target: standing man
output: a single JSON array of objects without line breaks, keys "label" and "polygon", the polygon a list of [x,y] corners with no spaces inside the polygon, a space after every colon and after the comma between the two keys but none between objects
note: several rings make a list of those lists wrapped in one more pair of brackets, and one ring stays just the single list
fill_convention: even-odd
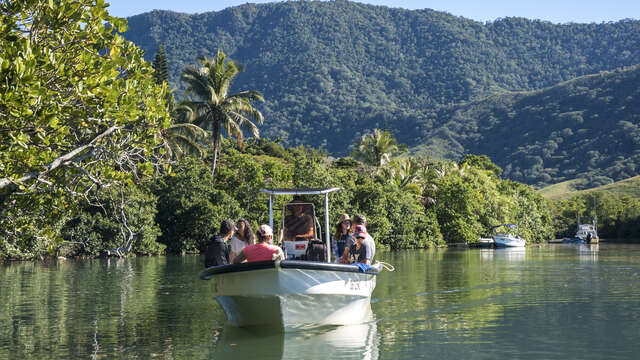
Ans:
[{"label": "standing man", "polygon": [[366,243],[367,251],[369,252],[366,257],[372,261],[375,255],[375,241],[366,229],[367,222],[365,215],[356,214],[354,217],[354,225],[356,226],[360,225],[365,227],[365,237],[364,242]]},{"label": "standing man", "polygon": [[229,252],[226,242],[233,236],[235,229],[235,223],[230,219],[226,219],[220,224],[219,234],[214,236],[207,247],[205,254],[205,268],[211,267],[213,266],[229,264]]}]

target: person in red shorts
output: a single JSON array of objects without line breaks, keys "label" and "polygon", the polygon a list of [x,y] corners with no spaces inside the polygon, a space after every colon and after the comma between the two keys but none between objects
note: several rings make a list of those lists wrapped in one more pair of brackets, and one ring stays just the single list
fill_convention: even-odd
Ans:
[{"label": "person in red shorts", "polygon": [[264,224],[259,227],[257,234],[257,243],[252,245],[246,246],[233,260],[233,264],[238,264],[246,259],[249,262],[265,261],[284,260],[284,255],[281,248],[273,245],[273,231],[269,225]]}]

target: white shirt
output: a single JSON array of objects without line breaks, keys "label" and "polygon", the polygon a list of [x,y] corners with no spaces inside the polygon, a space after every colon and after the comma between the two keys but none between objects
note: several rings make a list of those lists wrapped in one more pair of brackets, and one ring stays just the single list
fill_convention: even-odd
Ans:
[{"label": "white shirt", "polygon": [[231,251],[237,255],[241,252],[243,248],[247,246],[247,243],[244,242],[234,235],[231,240]]},{"label": "white shirt", "polygon": [[371,235],[367,232],[366,235],[364,242],[367,244],[367,249],[370,249],[371,253],[371,257],[370,258],[368,253],[367,256],[367,257],[371,262],[373,265],[373,259],[375,255],[375,242]]}]

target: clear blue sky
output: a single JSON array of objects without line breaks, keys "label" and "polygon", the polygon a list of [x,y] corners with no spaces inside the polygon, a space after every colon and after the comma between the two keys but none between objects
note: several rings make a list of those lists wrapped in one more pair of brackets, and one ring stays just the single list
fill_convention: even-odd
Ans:
[{"label": "clear blue sky", "polygon": [[[422,0],[363,0],[359,2],[411,9],[418,9],[429,8],[480,21],[488,21],[503,17],[514,16],[551,21],[555,23],[575,22],[580,23],[616,21],[627,18],[640,19],[640,0]],[[248,2],[255,3],[274,2],[266,0],[170,0],[105,0],[111,4],[109,11],[113,16],[126,17],[157,9],[169,10],[188,13],[198,13],[221,10],[227,7],[244,4]]]}]

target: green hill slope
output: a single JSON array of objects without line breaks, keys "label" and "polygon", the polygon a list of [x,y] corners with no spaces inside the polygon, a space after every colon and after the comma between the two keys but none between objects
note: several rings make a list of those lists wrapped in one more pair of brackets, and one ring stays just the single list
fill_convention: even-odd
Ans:
[{"label": "green hill slope", "polygon": [[[588,177],[589,185],[601,184],[637,174],[633,147],[638,120],[632,112],[635,84],[622,78],[636,73],[623,72],[615,79],[625,84],[606,83],[606,76],[589,77],[571,87],[565,85],[537,94],[511,92],[541,89],[577,77],[640,63],[640,21],[593,24],[555,24],[518,18],[506,18],[485,24],[433,10],[405,10],[338,0],[325,2],[296,1],[265,4],[248,4],[219,11],[192,15],[161,11],[150,12],[129,18],[130,30],[124,35],[146,51],[148,60],[154,56],[160,43],[165,45],[172,84],[181,94],[180,71],[201,55],[213,55],[220,47],[233,59],[246,66],[247,71],[239,76],[232,90],[255,89],[264,92],[266,102],[261,108],[266,118],[261,135],[281,139],[284,146],[307,145],[325,148],[335,155],[347,155],[354,139],[374,128],[390,129],[399,141],[435,156],[457,157],[466,152],[491,155],[492,160],[504,168],[506,177],[540,186],[578,177]],[[624,140],[619,147],[607,143],[620,137]],[[507,147],[496,139],[514,139]],[[608,126],[598,126],[604,118]],[[609,93],[598,90],[606,85]]]},{"label": "green hill slope", "polygon": [[323,146],[336,155],[345,155],[354,137],[375,127],[384,127],[393,131],[400,142],[417,145],[414,134],[442,124],[436,112],[441,106],[482,98],[495,93],[543,88],[578,76],[640,63],[640,22],[634,21],[600,24],[573,24],[561,25],[518,18],[507,18],[486,24],[430,10],[405,10],[338,0],[329,2],[303,1],[262,4],[248,4],[219,11],[192,15],[156,11],[129,18],[130,30],[124,35],[146,51],[149,60],[154,56],[160,43],[165,45],[172,85],[180,91],[179,72],[199,55],[214,55],[218,47],[247,68],[235,84],[237,89],[257,89],[264,93],[267,101],[262,109],[267,121],[261,132],[267,136],[281,138],[286,145]]},{"label": "green hill slope", "polygon": [[425,131],[422,136],[426,141],[414,150],[418,152],[439,153],[447,157],[458,157],[465,153],[486,154],[505,170],[503,175],[512,179],[540,186],[578,178],[586,180],[577,184],[582,188],[598,186],[635,175],[640,171],[640,65],[620,70],[581,77],[540,91],[501,94],[441,111],[440,118],[449,120],[443,126]]},{"label": "green hill slope", "polygon": [[576,185],[580,186],[581,179],[572,180],[548,186],[537,191],[546,198],[551,199],[565,199],[569,197],[590,193],[607,192],[616,195],[626,195],[640,200],[640,176],[635,176],[609,184],[593,188],[578,191]]}]

